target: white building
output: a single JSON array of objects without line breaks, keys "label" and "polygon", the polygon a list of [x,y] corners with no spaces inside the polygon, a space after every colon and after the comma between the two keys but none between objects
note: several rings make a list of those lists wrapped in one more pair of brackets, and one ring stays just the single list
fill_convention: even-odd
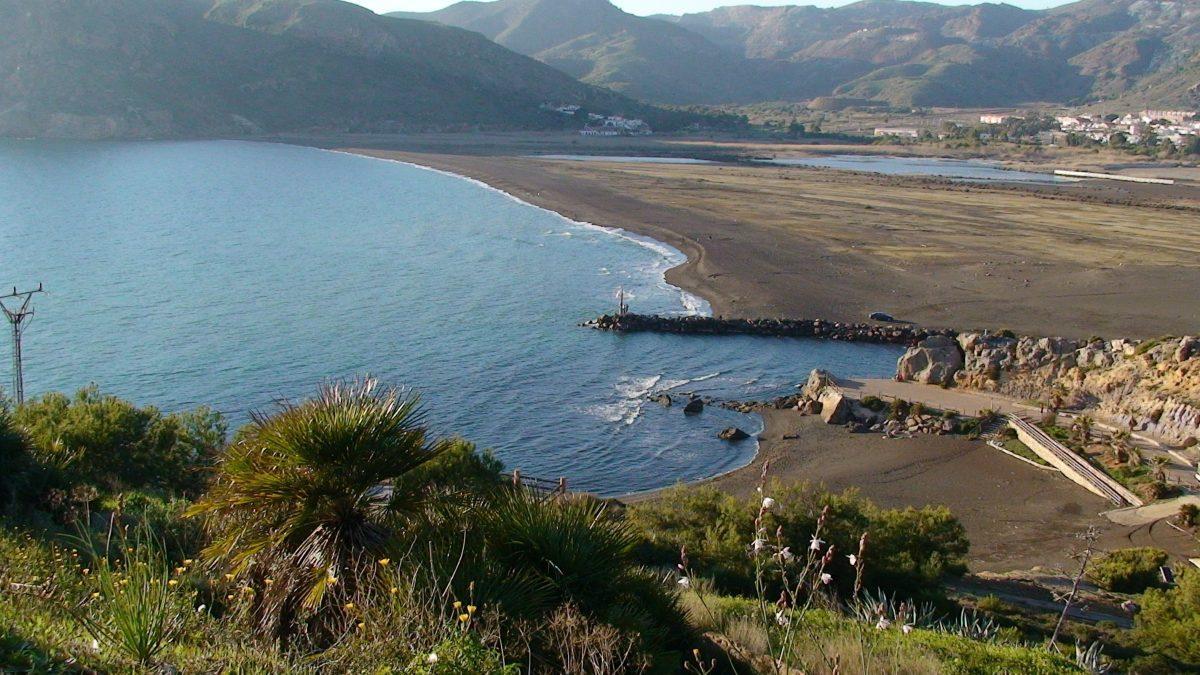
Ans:
[{"label": "white building", "polygon": [[874,136],[878,137],[889,136],[893,136],[905,138],[918,138],[920,135],[920,129],[909,127],[878,127],[874,129]]}]

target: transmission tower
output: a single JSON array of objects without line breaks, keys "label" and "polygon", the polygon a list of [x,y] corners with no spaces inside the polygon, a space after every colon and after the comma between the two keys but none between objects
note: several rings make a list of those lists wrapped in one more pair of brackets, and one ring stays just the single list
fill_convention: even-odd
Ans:
[{"label": "transmission tower", "polygon": [[[17,288],[13,287],[12,293],[4,296],[0,296],[0,307],[12,326],[13,346],[13,390],[17,405],[23,404],[24,400],[21,342],[24,329],[28,326],[27,320],[35,314],[30,306],[33,295],[44,292],[41,283],[35,290],[18,292]],[[10,303],[6,304],[7,299]]]}]

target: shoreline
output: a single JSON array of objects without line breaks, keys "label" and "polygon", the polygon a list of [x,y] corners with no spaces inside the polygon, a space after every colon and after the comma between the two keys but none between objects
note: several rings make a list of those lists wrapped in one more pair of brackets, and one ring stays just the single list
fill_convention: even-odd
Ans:
[{"label": "shoreline", "polygon": [[[757,480],[765,461],[773,462],[772,476],[794,483],[820,476],[820,483],[835,491],[853,487],[884,508],[945,504],[962,520],[972,541],[971,570],[1005,571],[1066,562],[1072,533],[1084,525],[1097,523],[1101,505],[1087,503],[1091,495],[1079,494],[1075,486],[996,451],[985,444],[947,437],[901,441],[848,432],[840,427],[829,427],[809,418],[798,434],[793,431],[798,417],[794,411],[763,410],[754,411],[762,425],[759,433],[752,435],[755,450],[745,464],[698,480],[682,481],[661,488],[616,496],[619,501],[634,502],[652,499],[675,485],[713,485],[724,491],[744,495]],[[487,180],[487,171],[465,171],[453,161],[434,162],[433,158],[366,150],[344,149],[340,152],[403,163],[467,180],[578,224],[595,227],[620,236],[623,231],[650,237],[686,255],[685,261],[665,271],[666,282],[709,301],[713,316],[719,316],[735,303],[727,303],[703,272],[708,252],[699,241],[651,222],[629,227],[627,221],[616,226],[595,224],[597,219],[579,217],[580,211],[553,208],[557,203],[540,192],[512,182]],[[998,493],[983,500],[977,495],[964,496],[950,488],[970,476],[988,476],[977,488]],[[886,477],[896,471],[909,475],[898,485]],[[1128,534],[1106,527],[1106,536],[1118,539]],[[1007,473],[1011,477],[998,484],[993,480],[997,473]],[[831,454],[836,457],[834,465],[820,465]],[[880,461],[896,463],[893,469],[880,468]],[[1010,541],[1015,529],[1021,531],[1017,541]],[[1023,499],[1012,499],[1012,494],[1027,493]],[[915,451],[927,455],[914,462]]]},{"label": "shoreline", "polygon": [[[649,237],[683,253],[686,259],[665,272],[667,282],[707,301],[715,317],[747,318],[814,317],[845,323],[863,323],[870,312],[881,311],[922,326],[1015,331],[1020,334],[1085,338],[1093,335],[1147,339],[1169,334],[1192,334],[1200,323],[1200,311],[1185,299],[1200,294],[1200,235],[1187,225],[1194,217],[1187,206],[1154,207],[1162,186],[1108,185],[1033,186],[954,184],[947,181],[786,167],[555,161],[500,154],[495,148],[386,149],[402,141],[360,147],[350,138],[337,145],[310,140],[307,145],[432,168],[473,180],[568,219]],[[1173,192],[1179,199],[1200,201],[1200,189],[1185,186]],[[590,144],[575,151],[595,151]]]}]

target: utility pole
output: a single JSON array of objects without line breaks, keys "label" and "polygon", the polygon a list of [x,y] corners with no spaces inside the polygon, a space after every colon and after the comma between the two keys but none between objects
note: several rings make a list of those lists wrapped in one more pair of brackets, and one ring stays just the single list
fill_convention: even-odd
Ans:
[{"label": "utility pole", "polygon": [[[0,307],[12,326],[13,346],[13,390],[17,405],[23,404],[24,398],[21,343],[23,330],[27,325],[26,320],[33,316],[34,312],[30,305],[33,295],[44,292],[41,282],[36,290],[18,292],[15,285],[11,294],[0,297]],[[8,299],[16,310],[4,303]]]}]

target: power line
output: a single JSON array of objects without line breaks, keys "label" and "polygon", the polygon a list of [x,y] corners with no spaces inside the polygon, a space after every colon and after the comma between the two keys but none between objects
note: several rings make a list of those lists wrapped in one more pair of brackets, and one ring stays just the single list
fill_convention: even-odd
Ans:
[{"label": "power line", "polygon": [[[11,295],[0,296],[0,307],[12,326],[13,346],[13,390],[17,405],[22,405],[24,400],[21,340],[24,329],[28,325],[25,321],[34,315],[34,311],[30,306],[33,294],[45,292],[40,282],[38,288],[33,290],[19,292],[14,285]],[[12,300],[16,310],[5,304],[4,300]]]}]

